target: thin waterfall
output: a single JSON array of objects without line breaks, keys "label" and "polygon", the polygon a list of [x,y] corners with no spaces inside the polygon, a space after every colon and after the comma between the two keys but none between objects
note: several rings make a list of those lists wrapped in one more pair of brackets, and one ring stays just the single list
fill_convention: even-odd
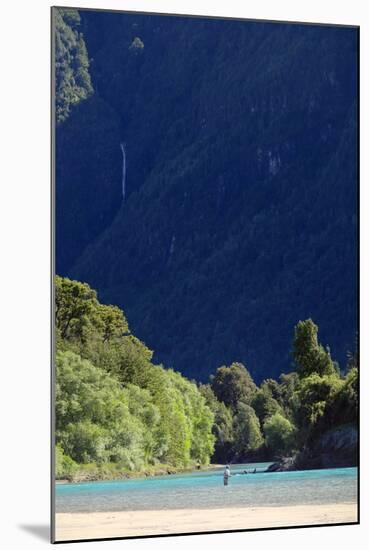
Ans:
[{"label": "thin waterfall", "polygon": [[122,153],[122,160],[123,158],[122,167],[122,196],[123,202],[125,201],[126,191],[126,159],[125,144],[121,142],[120,146]]}]

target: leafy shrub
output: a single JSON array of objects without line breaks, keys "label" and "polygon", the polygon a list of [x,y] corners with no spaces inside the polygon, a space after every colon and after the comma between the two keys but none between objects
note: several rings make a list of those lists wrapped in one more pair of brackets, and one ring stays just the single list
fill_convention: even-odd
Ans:
[{"label": "leafy shrub", "polygon": [[282,456],[285,454],[289,454],[296,445],[295,437],[296,433],[296,429],[291,422],[279,413],[275,413],[275,414],[266,419],[264,425],[265,440],[267,448],[272,452],[273,456]]}]

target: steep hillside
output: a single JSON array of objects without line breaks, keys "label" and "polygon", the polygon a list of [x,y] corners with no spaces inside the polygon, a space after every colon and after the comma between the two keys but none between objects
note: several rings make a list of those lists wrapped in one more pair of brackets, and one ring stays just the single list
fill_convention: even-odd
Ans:
[{"label": "steep hillside", "polygon": [[[347,349],[352,349],[356,331],[356,148],[356,60],[357,34],[355,29],[150,16],[81,12],[82,29],[88,52],[94,95],[74,108],[68,119],[57,129],[57,272],[93,284],[103,300],[123,306],[134,332],[156,351],[155,358],[191,377],[205,379],[221,364],[242,361],[257,380],[290,369],[290,328],[300,319],[311,317],[319,324],[322,342],[330,342],[335,356],[343,363]],[[122,196],[122,142],[126,153],[125,200]]]}]

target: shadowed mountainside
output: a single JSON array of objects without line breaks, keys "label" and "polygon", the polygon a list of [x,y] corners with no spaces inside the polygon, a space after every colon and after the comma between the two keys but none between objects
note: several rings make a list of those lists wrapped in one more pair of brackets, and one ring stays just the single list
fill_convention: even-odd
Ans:
[{"label": "shadowed mountainside", "polygon": [[[257,380],[289,370],[290,328],[300,319],[312,317],[320,327],[322,342],[329,342],[342,364],[356,334],[356,210],[357,192],[356,61],[357,33],[356,29],[121,14],[82,11],[79,26],[88,52],[93,94],[73,107],[69,116],[57,127],[57,272],[92,284],[103,301],[123,306],[134,332],[156,351],[154,359],[202,381],[222,363],[243,361]],[[122,166],[121,142],[126,143],[126,199],[123,206],[121,191]]]}]

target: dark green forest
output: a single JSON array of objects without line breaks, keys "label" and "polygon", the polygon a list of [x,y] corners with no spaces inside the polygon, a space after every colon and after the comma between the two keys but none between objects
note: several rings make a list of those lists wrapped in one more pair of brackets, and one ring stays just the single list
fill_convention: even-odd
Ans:
[{"label": "dark green forest", "polygon": [[54,10],[55,40],[55,84],[57,92],[55,110],[57,124],[67,120],[73,106],[79,103],[82,99],[86,99],[93,93],[93,89],[89,72],[89,63],[87,51],[83,35],[78,31],[81,21],[79,14],[76,10],[70,9]]},{"label": "dark green forest", "polygon": [[318,341],[318,328],[312,320],[300,321],[291,332],[293,357],[297,371],[281,375],[279,381],[267,378],[258,387],[246,366],[238,362],[218,368],[207,384],[197,383],[172,370],[153,363],[153,352],[131,332],[125,314],[117,307],[100,303],[94,290],[87,284],[56,276],[55,283],[56,354],[56,477],[70,479],[96,479],[173,472],[185,469],[206,467],[210,462],[238,462],[262,459],[270,460],[293,457],[293,467],[315,467],[356,464],[357,439],[357,358],[355,352],[349,355],[345,371],[341,372],[329,353]]},{"label": "dark green forest", "polygon": [[[343,369],[348,349],[353,349],[357,328],[357,32],[356,28],[96,12],[54,8],[54,20],[56,120],[56,270],[59,275],[88,283],[98,291],[102,304],[114,303],[125,311],[135,335],[155,351],[152,360],[205,384],[221,365],[230,365],[236,359],[245,365],[256,383],[294,369],[290,356],[291,332],[300,320],[312,318],[319,327],[322,342],[328,342]],[[254,419],[248,408],[242,411],[228,404],[226,426],[236,417]],[[122,198],[122,142],[126,148],[126,197]],[[285,412],[283,418],[295,424],[290,407],[273,397]],[[97,367],[93,357],[84,358]],[[277,382],[285,389],[288,382]]]}]

